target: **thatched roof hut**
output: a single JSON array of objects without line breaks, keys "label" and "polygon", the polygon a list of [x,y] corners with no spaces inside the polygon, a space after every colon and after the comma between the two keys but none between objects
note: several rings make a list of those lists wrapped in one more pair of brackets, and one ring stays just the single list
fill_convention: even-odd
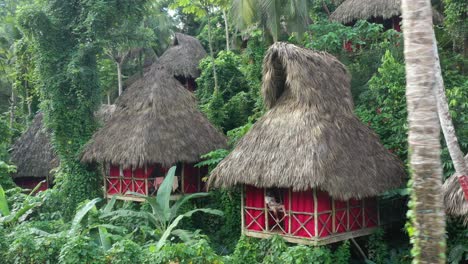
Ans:
[{"label": "thatched roof hut", "polygon": [[115,111],[111,118],[93,137],[83,152],[82,161],[108,163],[115,165],[120,165],[126,168],[131,167],[141,167],[145,165],[158,163],[166,166],[181,162],[189,163],[199,161],[200,156],[218,148],[225,148],[227,139],[215,129],[197,108],[196,98],[177,81],[170,72],[173,68],[168,68],[160,62],[152,65],[150,70],[140,79],[135,82],[117,99]]},{"label": "thatched roof hut", "polygon": [[164,66],[169,73],[176,77],[189,78],[197,78],[200,74],[198,67],[200,60],[207,56],[206,52],[200,42],[196,38],[180,33],[175,33],[173,45],[162,54],[157,63]]},{"label": "thatched roof hut", "polygon": [[[447,214],[457,217],[460,217],[467,226],[468,224],[468,202],[465,197],[462,189],[458,180],[459,175],[456,173],[446,180],[443,185],[444,201],[446,209]],[[468,154],[465,157],[465,162],[468,163]]]},{"label": "thatched roof hut", "polygon": [[43,115],[40,111],[34,118],[31,124],[24,134],[19,138],[12,147],[11,158],[12,163],[17,166],[17,172],[12,175],[13,179],[22,178],[46,178],[50,176],[50,171],[54,168],[58,166],[58,159],[50,141],[49,133],[43,125]]},{"label": "thatched roof hut", "polygon": [[[399,17],[401,14],[401,0],[346,0],[339,5],[335,11],[331,14],[330,19],[344,24],[347,24],[357,20],[368,20],[372,18],[383,18],[384,20],[389,19],[393,17]],[[443,19],[442,15],[437,11],[433,9],[433,15],[435,23],[440,23]]]},{"label": "thatched roof hut", "polygon": [[376,134],[358,120],[353,111],[353,103],[350,90],[350,77],[344,65],[328,53],[314,51],[283,43],[277,43],[270,47],[264,60],[262,93],[268,110],[265,114],[239,142],[233,151],[215,168],[210,177],[210,185],[217,187],[227,187],[242,184],[263,188],[291,188],[296,191],[318,188],[329,193],[333,197],[338,199],[361,198],[378,195],[384,191],[401,185],[405,174],[402,163],[381,144]]}]

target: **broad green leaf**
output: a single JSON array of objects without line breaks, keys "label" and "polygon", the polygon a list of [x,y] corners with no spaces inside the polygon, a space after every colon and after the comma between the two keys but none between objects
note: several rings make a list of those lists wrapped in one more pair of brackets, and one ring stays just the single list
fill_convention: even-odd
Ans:
[{"label": "broad green leaf", "polygon": [[0,213],[2,216],[6,216],[10,215],[10,213],[6,197],[5,192],[1,185],[0,186]]},{"label": "broad green leaf", "polygon": [[96,198],[90,201],[84,206],[77,211],[74,218],[72,222],[71,228],[69,232],[69,235],[75,235],[79,227],[80,223],[82,220],[91,209],[95,208],[95,204],[102,200],[100,199],[102,198]]},{"label": "broad green leaf", "polygon": [[157,204],[160,205],[158,209],[162,210],[165,219],[169,219],[170,215],[170,197],[172,192],[172,188],[175,176],[176,167],[174,166],[169,169],[169,170],[164,180],[159,188],[157,192],[156,199]]}]

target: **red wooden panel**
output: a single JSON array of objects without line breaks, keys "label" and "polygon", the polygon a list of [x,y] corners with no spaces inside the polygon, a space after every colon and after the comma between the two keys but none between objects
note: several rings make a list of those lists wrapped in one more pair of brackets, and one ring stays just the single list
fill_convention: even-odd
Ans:
[{"label": "red wooden panel", "polygon": [[[25,178],[18,178],[14,179],[15,184],[24,189],[28,189],[32,190],[42,181],[47,179],[44,177],[34,178],[36,177],[27,177]],[[47,190],[48,188],[47,182],[42,182],[38,190],[38,192]]]},{"label": "red wooden panel", "polygon": [[349,202],[349,229],[351,230],[355,230],[362,229],[362,221],[363,223],[362,216],[363,210],[362,206],[362,202],[359,200],[354,199],[350,199]]},{"label": "red wooden panel", "polygon": [[[106,186],[107,184],[107,194],[111,195],[120,193],[121,183],[122,182],[118,179],[107,179]],[[120,170],[119,166],[111,165],[110,168],[109,172],[109,176],[116,177],[118,177],[120,174]]]},{"label": "red wooden panel", "polygon": [[[290,234],[295,236],[306,237],[311,237],[315,236],[314,218],[313,215],[307,214],[303,214],[300,212],[310,213],[314,214],[314,202],[313,193],[310,189],[309,191],[295,192],[291,192],[291,210],[295,212],[285,218],[285,230]],[[289,199],[285,199],[285,203],[286,210],[289,210]],[[291,230],[289,230],[289,221],[291,221]]]},{"label": "red wooden panel", "polygon": [[336,233],[341,233],[346,232],[347,227],[348,223],[347,216],[348,211],[347,210],[347,202],[345,201],[338,200],[334,200],[335,212],[335,224],[334,229]]},{"label": "red wooden panel", "polygon": [[365,228],[369,228],[378,226],[378,207],[377,198],[373,197],[374,198],[368,198],[364,200],[364,216]]},{"label": "red wooden panel", "polygon": [[460,184],[463,191],[464,192],[465,200],[468,201],[468,176],[464,175],[459,177],[458,178],[459,184]]},{"label": "red wooden panel", "polygon": [[134,178],[133,183],[131,186],[131,191],[134,192],[146,195],[148,195],[146,192],[146,185],[145,178],[149,177],[147,176],[149,175],[145,174],[145,169],[143,168],[138,168],[134,170],[133,173]]},{"label": "red wooden panel", "polygon": [[131,182],[132,173],[132,169],[130,168],[123,170],[123,176],[125,178],[121,181],[122,189],[122,194],[126,194],[127,192],[131,192],[133,191],[131,187],[132,181]]},{"label": "red wooden panel", "polygon": [[245,221],[245,226],[248,230],[259,231],[265,231],[265,216],[263,211],[265,206],[264,199],[264,191],[262,188],[258,188],[251,186],[245,186],[245,207],[252,207],[256,209],[245,209],[244,213]]},{"label": "red wooden panel", "polygon": [[325,192],[316,190],[317,202],[317,211],[319,215],[318,218],[318,227],[319,237],[323,237],[328,236],[333,233],[332,224],[332,201],[330,196]]},{"label": "red wooden panel", "polygon": [[198,183],[199,179],[198,172],[198,168],[196,168],[191,164],[185,164],[183,165],[184,173],[183,184],[184,188],[183,193],[194,193],[198,191]]},{"label": "red wooden panel", "polygon": [[120,175],[120,171],[119,166],[116,166],[112,165],[111,164],[110,169],[109,175],[112,176],[118,176]]}]

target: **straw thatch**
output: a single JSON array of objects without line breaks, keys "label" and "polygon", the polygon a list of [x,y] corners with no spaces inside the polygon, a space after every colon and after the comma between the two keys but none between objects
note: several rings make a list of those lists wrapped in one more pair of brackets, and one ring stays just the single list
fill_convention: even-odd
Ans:
[{"label": "straw thatch", "polygon": [[174,41],[172,46],[162,54],[158,61],[158,64],[164,65],[168,72],[177,77],[191,78],[196,79],[200,74],[198,67],[199,62],[207,55],[200,42],[195,38],[191,36],[185,35],[181,33],[175,33]]},{"label": "straw thatch", "polygon": [[95,116],[99,123],[100,122],[101,124],[105,124],[112,116],[116,108],[117,107],[113,104],[110,105],[106,104],[102,104],[98,110],[98,111],[95,112]]},{"label": "straw thatch", "polygon": [[353,112],[353,104],[350,89],[350,78],[344,65],[328,53],[318,52],[283,43],[277,43],[270,47],[264,60],[262,93],[268,110],[265,114],[239,142],[235,149],[215,168],[210,178],[210,184],[216,187],[228,187],[239,184],[245,184],[260,187],[269,187],[292,188],[296,190],[304,190],[317,187],[328,192],[335,198],[347,199],[352,197],[359,198],[376,195],[386,190],[400,186],[404,177],[404,170],[400,161],[383,147],[378,138],[369,128],[360,122]]},{"label": "straw thatch", "polygon": [[82,162],[99,162],[117,165],[140,167],[146,164],[160,163],[164,165],[170,165],[179,162],[195,162],[199,160],[200,156],[216,149],[226,147],[226,138],[214,128],[198,109],[194,95],[183,87],[167,70],[165,66],[158,64],[153,65],[150,70],[123,93],[116,102],[116,109],[111,119],[96,133],[85,149],[82,158]]},{"label": "straw thatch", "polygon": [[50,141],[49,134],[43,125],[43,113],[37,113],[31,124],[27,130],[15,143],[12,147],[11,158],[12,163],[17,166],[17,172],[11,176],[14,178],[36,177],[35,178],[49,177],[52,169],[58,166],[58,159]]},{"label": "straw thatch", "polygon": [[[338,6],[336,10],[331,14],[330,19],[344,24],[347,24],[357,20],[367,20],[373,18],[378,18],[389,19],[393,17],[401,15],[401,0],[345,0],[342,4]],[[435,23],[440,23],[443,19],[442,15],[437,11],[433,9],[433,15]]]},{"label": "straw thatch", "polygon": [[[465,198],[464,193],[458,181],[459,174],[456,173],[446,180],[443,185],[444,201],[447,214],[457,217],[460,217],[463,221],[465,225],[468,225],[468,202]],[[465,161],[468,165],[468,154],[465,157]]]}]

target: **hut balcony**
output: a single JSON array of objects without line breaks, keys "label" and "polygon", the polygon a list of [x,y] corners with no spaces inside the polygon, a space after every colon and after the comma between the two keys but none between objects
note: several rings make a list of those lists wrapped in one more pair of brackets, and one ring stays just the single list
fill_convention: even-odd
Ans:
[{"label": "hut balcony", "polygon": [[380,224],[377,198],[368,198],[361,200],[351,199],[347,201],[342,201],[334,199],[325,192],[315,189],[307,191],[295,192],[290,189],[273,189],[277,207],[273,208],[268,203],[272,189],[258,188],[251,186],[244,186],[242,200],[242,232],[248,236],[260,238],[267,238],[273,235],[280,235],[288,242],[311,245],[322,245],[371,234]]},{"label": "hut balcony", "polygon": [[[157,164],[155,165],[149,165],[142,168],[127,168],[125,169],[121,166],[110,165],[104,178],[105,198],[117,197],[115,198],[122,200],[143,201],[145,199],[131,193],[136,193],[147,196],[155,196],[164,179],[166,174],[170,167],[165,167]],[[179,164],[177,167],[175,180],[174,180],[171,198],[176,200],[183,194],[200,192],[205,190],[205,183],[202,179],[208,172],[206,167],[200,168],[195,167],[194,164]]]}]

